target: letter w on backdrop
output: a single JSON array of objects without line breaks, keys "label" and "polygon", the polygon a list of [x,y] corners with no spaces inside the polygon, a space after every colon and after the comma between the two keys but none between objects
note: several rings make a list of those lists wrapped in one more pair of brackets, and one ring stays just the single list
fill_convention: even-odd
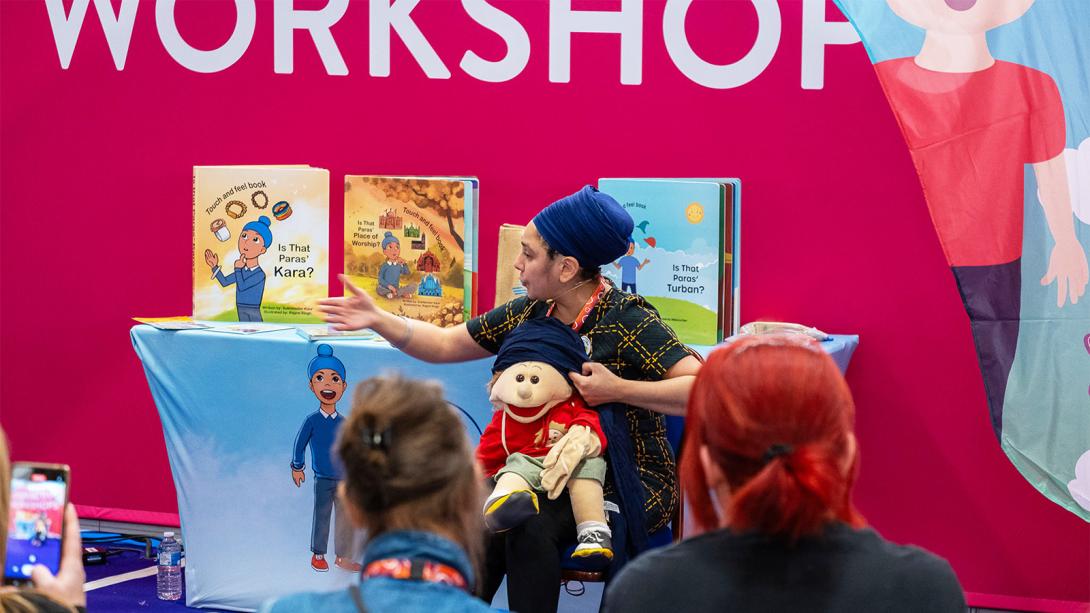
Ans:
[{"label": "letter w on backdrop", "polygon": [[1018,0],[834,0],[860,33],[905,139],[922,184],[927,206],[968,314],[984,382],[991,423],[1005,453],[1027,480],[1046,496],[1086,520],[1090,520],[1090,302],[1085,245],[1090,237],[1090,71],[1090,3]]}]

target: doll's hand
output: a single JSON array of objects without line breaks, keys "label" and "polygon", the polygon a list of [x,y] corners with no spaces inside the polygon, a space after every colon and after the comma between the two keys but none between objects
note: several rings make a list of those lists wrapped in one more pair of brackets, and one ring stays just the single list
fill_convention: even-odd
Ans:
[{"label": "doll's hand", "polygon": [[1086,255],[1077,239],[1066,241],[1057,241],[1051,253],[1046,274],[1041,280],[1041,285],[1047,285],[1057,280],[1057,307],[1063,307],[1068,297],[1072,304],[1076,304],[1085,292],[1088,281],[1088,268]]},{"label": "doll's hand", "polygon": [[601,444],[597,435],[586,426],[580,425],[574,425],[569,430],[550,450],[543,461],[543,469],[541,473],[541,479],[542,487],[546,492],[549,499],[556,499],[562,492],[573,472],[580,462],[589,457],[596,457],[601,451]]},{"label": "doll's hand", "polygon": [[571,381],[588,406],[597,406],[609,402],[616,402],[621,400],[621,389],[625,381],[616,375],[602,364],[595,362],[587,362],[582,365],[582,374],[573,372],[569,373]]},{"label": "doll's hand", "polygon": [[301,487],[301,485],[305,480],[305,474],[303,470],[298,470],[292,469],[291,472],[293,481],[297,487]]}]

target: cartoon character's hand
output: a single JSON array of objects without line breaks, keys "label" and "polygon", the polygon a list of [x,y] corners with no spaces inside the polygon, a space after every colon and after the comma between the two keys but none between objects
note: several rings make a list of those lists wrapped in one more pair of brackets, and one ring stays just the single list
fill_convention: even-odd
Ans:
[{"label": "cartoon character's hand", "polygon": [[301,485],[305,480],[305,474],[303,470],[298,470],[292,469],[291,472],[293,481],[297,487],[301,487]]},{"label": "cartoon character's hand", "polygon": [[329,298],[319,301],[319,309],[324,320],[337,330],[358,330],[372,327],[377,321],[382,312],[380,308],[375,304],[374,299],[363,290],[352,284],[345,275],[338,275],[350,295],[345,297]]},{"label": "cartoon character's hand", "polygon": [[589,406],[596,406],[601,404],[620,400],[620,394],[624,381],[603,365],[596,362],[585,362],[582,367],[582,374],[571,372],[569,376],[577,390]]},{"label": "cartoon character's hand", "polygon": [[586,426],[582,425],[574,425],[569,430],[550,450],[543,461],[543,469],[541,473],[541,479],[542,487],[546,492],[549,499],[556,499],[562,492],[574,470],[581,461],[589,457],[597,457],[601,451],[601,444],[597,435]]},{"label": "cartoon character's hand", "polygon": [[215,268],[218,264],[218,256],[213,252],[209,249],[206,249],[204,253],[204,257],[207,264],[211,268]]},{"label": "cartoon character's hand", "polygon": [[642,262],[640,266],[641,268],[650,262],[651,261],[647,258],[645,258],[643,262]]},{"label": "cartoon character's hand", "polygon": [[1043,286],[1051,284],[1054,280],[1057,281],[1057,307],[1063,307],[1068,298],[1073,305],[1085,294],[1087,284],[1090,279],[1086,255],[1077,239],[1057,242],[1052,250],[1047,271],[1044,277],[1040,281]]},{"label": "cartoon character's hand", "polygon": [[246,261],[243,257],[240,256],[234,263],[233,266],[236,269],[245,267]]}]

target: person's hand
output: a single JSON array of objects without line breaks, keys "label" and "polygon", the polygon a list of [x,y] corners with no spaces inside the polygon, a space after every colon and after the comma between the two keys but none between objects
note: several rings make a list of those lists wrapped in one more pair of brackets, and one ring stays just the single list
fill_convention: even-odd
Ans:
[{"label": "person's hand", "polygon": [[218,264],[218,256],[213,252],[209,249],[206,249],[204,253],[204,258],[207,264],[211,268],[215,268]]},{"label": "person's hand", "polygon": [[619,401],[621,397],[621,389],[625,381],[598,362],[587,362],[582,365],[582,374],[572,372],[568,373],[574,386],[589,406],[595,406],[609,402]]},{"label": "person's hand", "polygon": [[291,469],[292,477],[293,481],[297,487],[301,487],[301,485],[305,480],[305,474],[303,470]]},{"label": "person's hand", "polygon": [[241,256],[234,262],[233,267],[237,269],[246,267],[245,266],[246,262],[246,260],[242,257]]},{"label": "person's hand", "polygon": [[86,578],[83,566],[81,537],[78,516],[73,505],[69,503],[65,507],[63,549],[58,572],[55,576],[44,565],[36,565],[31,572],[31,580],[38,591],[62,603],[72,606],[86,606],[86,596],[83,589],[83,585]]},{"label": "person's hand", "polygon": [[543,461],[543,469],[540,474],[542,487],[546,492],[549,499],[555,500],[562,492],[573,472],[580,462],[589,457],[596,457],[601,451],[601,444],[597,435],[586,426],[582,425],[573,425],[550,450]]},{"label": "person's hand", "polygon": [[1089,278],[1087,259],[1080,243],[1076,239],[1062,241],[1055,244],[1050,257],[1047,272],[1040,282],[1042,286],[1046,286],[1057,280],[1057,307],[1062,308],[1069,297],[1071,304],[1075,304],[1084,295]]},{"label": "person's hand", "polygon": [[372,297],[363,290],[355,286],[348,280],[347,276],[342,274],[339,278],[349,292],[350,296],[322,299],[319,303],[319,309],[325,322],[331,324],[334,330],[358,330],[371,327],[377,322],[382,311],[375,303]]}]

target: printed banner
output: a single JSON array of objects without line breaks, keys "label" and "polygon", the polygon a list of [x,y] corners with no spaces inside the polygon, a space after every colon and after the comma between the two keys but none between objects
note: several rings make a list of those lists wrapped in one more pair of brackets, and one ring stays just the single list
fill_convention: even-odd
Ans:
[{"label": "printed banner", "polygon": [[1090,299],[1085,296],[1089,274],[1085,246],[1090,234],[1090,101],[1089,74],[1090,3],[1024,0],[836,0],[859,31],[908,146],[923,187],[930,215],[968,313],[983,377],[992,424],[1004,451],[1024,476],[1047,497],[1090,522]]}]

